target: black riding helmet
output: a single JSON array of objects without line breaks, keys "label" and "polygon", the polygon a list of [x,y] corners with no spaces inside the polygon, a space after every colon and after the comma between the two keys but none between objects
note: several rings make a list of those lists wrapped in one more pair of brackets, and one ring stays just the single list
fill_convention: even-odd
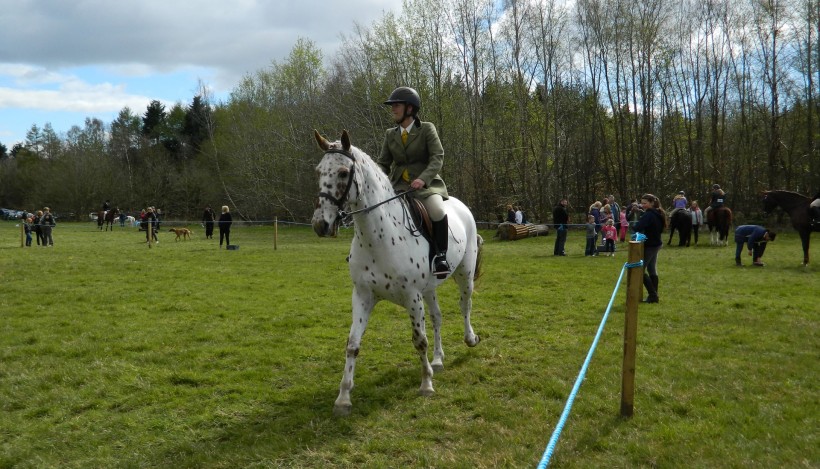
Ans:
[{"label": "black riding helmet", "polygon": [[421,105],[420,95],[412,88],[403,86],[395,89],[384,103],[386,105],[391,105],[394,103],[403,103],[412,105],[414,109],[414,115],[419,112]]}]

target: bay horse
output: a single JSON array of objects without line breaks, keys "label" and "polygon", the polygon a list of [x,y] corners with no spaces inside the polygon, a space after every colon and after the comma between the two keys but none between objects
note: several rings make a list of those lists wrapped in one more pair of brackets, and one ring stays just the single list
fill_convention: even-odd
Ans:
[{"label": "bay horse", "polygon": [[809,250],[811,233],[820,231],[820,227],[811,228],[810,209],[811,198],[795,192],[782,190],[771,190],[762,192],[762,200],[764,213],[769,214],[778,206],[788,213],[790,219],[793,227],[799,234],[801,239],[804,256],[803,265],[807,266],[809,262]]},{"label": "bay horse", "polygon": [[666,245],[671,245],[672,237],[677,229],[679,236],[679,242],[678,246],[682,247],[690,245],[690,239],[692,230],[691,213],[688,209],[680,209],[670,216],[669,226],[670,230],[669,239]]},{"label": "bay horse", "polygon": [[114,229],[114,225],[116,217],[119,213],[119,209],[115,208],[107,211],[102,211],[98,212],[97,222],[99,230],[105,229],[105,231],[111,230],[112,232]]},{"label": "bay horse", "polygon": [[711,245],[727,246],[728,238],[732,223],[733,216],[732,211],[728,207],[722,206],[723,207],[712,208],[707,215],[707,223],[710,234]]},{"label": "bay horse", "polygon": [[[428,244],[415,227],[404,200],[398,198],[387,176],[369,155],[351,144],[349,134],[344,130],[339,141],[330,142],[314,130],[314,136],[324,155],[316,168],[320,190],[312,220],[313,230],[321,237],[335,237],[341,220],[350,215],[355,226],[348,258],[349,272],[353,283],[352,298],[352,321],[346,347],[346,360],[338,397],[334,405],[334,415],[349,415],[352,408],[350,393],[354,386],[355,363],[371,313],[378,301],[387,300],[405,308],[409,315],[412,328],[412,340],[421,362],[421,383],[419,394],[426,396],[434,394],[432,380],[434,371],[442,371],[444,355],[441,340],[441,313],[435,289],[447,279],[438,279],[432,274]],[[465,342],[470,348],[476,346],[481,339],[473,330],[470,320],[474,283],[480,272],[483,238],[478,234],[475,221],[469,209],[454,196],[444,202],[449,222],[448,262],[453,268],[451,275],[459,287]],[[428,360],[428,341],[426,332],[425,303],[433,324],[434,348],[432,365]]]}]

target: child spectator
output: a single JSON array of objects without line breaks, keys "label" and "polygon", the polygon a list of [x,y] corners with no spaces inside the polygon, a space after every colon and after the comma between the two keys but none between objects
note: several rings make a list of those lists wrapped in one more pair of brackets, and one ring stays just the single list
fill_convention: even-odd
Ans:
[{"label": "child spectator", "polygon": [[629,223],[628,223],[626,211],[620,211],[620,234],[619,238],[621,243],[625,242],[626,236],[628,229]]},{"label": "child spectator", "polygon": [[614,225],[614,221],[610,218],[602,228],[603,237],[605,242],[605,251],[610,257],[614,256],[615,246],[615,240],[617,236],[617,232]]},{"label": "child spectator", "polygon": [[596,227],[595,218],[591,213],[588,217],[588,221],[586,225],[586,241],[585,256],[597,256],[596,246],[597,232]]},{"label": "child spectator", "polygon": [[30,217],[25,219],[24,223],[25,241],[25,246],[31,247],[32,234],[32,225],[33,221]]}]

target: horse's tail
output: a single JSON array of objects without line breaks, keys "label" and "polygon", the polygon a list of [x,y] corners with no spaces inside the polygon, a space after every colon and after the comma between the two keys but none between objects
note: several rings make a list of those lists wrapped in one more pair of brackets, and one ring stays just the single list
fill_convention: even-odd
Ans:
[{"label": "horse's tail", "polygon": [[480,234],[476,234],[477,253],[476,258],[473,279],[475,281],[477,281],[483,273],[481,268],[483,259],[483,245],[484,243],[483,238]]}]

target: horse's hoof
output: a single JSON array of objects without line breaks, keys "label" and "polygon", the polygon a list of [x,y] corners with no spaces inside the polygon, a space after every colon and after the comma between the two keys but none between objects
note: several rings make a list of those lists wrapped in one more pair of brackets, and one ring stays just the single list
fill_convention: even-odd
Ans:
[{"label": "horse's hoof", "polygon": [[430,388],[428,389],[419,389],[418,393],[419,393],[420,396],[429,397],[434,395],[435,393],[434,389]]},{"label": "horse's hoof", "polygon": [[352,410],[352,404],[348,404],[344,405],[334,405],[333,415],[337,417],[346,417],[350,415]]},{"label": "horse's hoof", "polygon": [[444,371],[444,365],[441,363],[432,363],[431,365],[434,372],[435,373],[439,373]]},{"label": "horse's hoof", "polygon": [[465,344],[469,347],[474,347],[478,345],[480,343],[481,339],[479,335],[477,333],[475,336],[475,340],[471,343],[469,340],[465,339]]}]

